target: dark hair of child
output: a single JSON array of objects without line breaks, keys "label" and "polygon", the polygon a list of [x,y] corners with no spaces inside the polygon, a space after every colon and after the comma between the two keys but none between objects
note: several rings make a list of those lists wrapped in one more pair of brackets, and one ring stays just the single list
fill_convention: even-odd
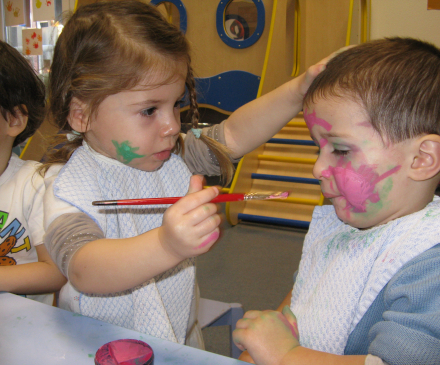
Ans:
[{"label": "dark hair of child", "polygon": [[305,106],[317,98],[348,97],[357,102],[361,103],[370,117],[370,122],[375,130],[383,137],[387,137],[392,143],[396,143],[425,134],[440,134],[440,50],[433,45],[416,39],[395,37],[372,41],[347,50],[337,56],[329,62],[325,70],[316,78],[306,94],[304,101]]},{"label": "dark hair of child", "polygon": [[10,115],[16,117],[17,110],[28,117],[27,125],[24,131],[19,134],[14,141],[13,147],[23,142],[29,137],[33,135],[43,122],[45,115],[45,108],[46,104],[45,93],[45,86],[32,67],[23,56],[16,49],[5,42],[0,41],[0,111],[4,119],[7,121]]}]

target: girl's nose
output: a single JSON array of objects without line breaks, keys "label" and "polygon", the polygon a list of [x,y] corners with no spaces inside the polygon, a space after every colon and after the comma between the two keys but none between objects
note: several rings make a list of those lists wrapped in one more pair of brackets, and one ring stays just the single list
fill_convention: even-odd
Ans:
[{"label": "girl's nose", "polygon": [[163,123],[160,133],[162,138],[164,138],[170,136],[174,136],[180,133],[181,126],[180,119],[180,113],[178,116],[174,115],[172,116]]}]

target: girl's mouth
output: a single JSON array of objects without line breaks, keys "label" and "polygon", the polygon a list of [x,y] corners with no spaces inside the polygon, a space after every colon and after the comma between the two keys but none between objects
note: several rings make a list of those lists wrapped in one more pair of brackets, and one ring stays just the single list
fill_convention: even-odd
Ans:
[{"label": "girl's mouth", "polygon": [[164,150],[160,152],[154,154],[155,158],[162,161],[168,159],[170,157],[171,151],[169,148],[168,150]]}]

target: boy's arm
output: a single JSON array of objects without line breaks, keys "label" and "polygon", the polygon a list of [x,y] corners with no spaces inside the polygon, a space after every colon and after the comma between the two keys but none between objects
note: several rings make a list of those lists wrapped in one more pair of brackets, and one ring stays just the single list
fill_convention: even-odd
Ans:
[{"label": "boy's arm", "polygon": [[254,362],[259,365],[306,365],[310,364],[325,365],[364,365],[367,356],[363,355],[355,355],[347,356],[331,354],[309,349],[299,345],[299,334],[296,319],[287,305],[281,313],[278,311],[250,311],[246,312],[243,318],[237,322],[236,329],[233,334],[233,338],[238,347],[242,349],[247,349]]},{"label": "boy's arm", "polygon": [[17,294],[39,294],[55,292],[59,290],[66,283],[66,279],[58,269],[54,262],[51,259],[44,245],[41,244],[36,247],[38,258],[38,262],[22,264],[11,266],[0,266],[0,291],[5,291]]},{"label": "boy's arm", "polygon": [[[281,303],[277,309],[277,311],[282,312],[283,308],[286,306],[290,307],[292,293],[292,289],[286,296]],[[254,362],[252,358],[247,350],[246,350],[242,352],[239,357],[239,360],[251,363],[255,363]]]}]

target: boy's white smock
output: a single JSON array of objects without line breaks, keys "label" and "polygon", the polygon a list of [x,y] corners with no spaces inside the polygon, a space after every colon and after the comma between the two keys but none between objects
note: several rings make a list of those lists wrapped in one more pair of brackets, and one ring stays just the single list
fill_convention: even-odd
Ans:
[{"label": "boy's white smock", "polygon": [[[86,144],[76,150],[66,165],[58,173],[59,167],[52,167],[46,176],[47,193],[45,199],[45,227],[63,214],[81,211],[92,217],[102,230],[107,238],[124,238],[133,237],[160,226],[166,206],[151,206],[147,208],[101,207],[90,204],[96,200],[114,200],[124,198],[182,196],[187,193],[191,174],[186,165],[180,157],[173,155],[159,170],[147,173],[130,167],[94,152]],[[76,291],[68,282],[60,291],[60,307],[111,323],[175,342],[184,343],[188,324],[191,303],[194,292],[195,274],[194,259],[189,259],[135,288],[119,293],[108,295],[89,295]]]},{"label": "boy's white smock", "polygon": [[394,220],[386,224],[364,230],[360,230],[343,223],[337,216],[333,206],[316,207],[309,230],[304,243],[301,261],[292,294],[291,309],[297,318],[301,345],[312,349],[342,355],[344,351],[348,337],[380,292],[399,269],[407,262],[439,243],[438,228],[440,213],[440,199],[436,196],[433,201],[420,211]]}]

